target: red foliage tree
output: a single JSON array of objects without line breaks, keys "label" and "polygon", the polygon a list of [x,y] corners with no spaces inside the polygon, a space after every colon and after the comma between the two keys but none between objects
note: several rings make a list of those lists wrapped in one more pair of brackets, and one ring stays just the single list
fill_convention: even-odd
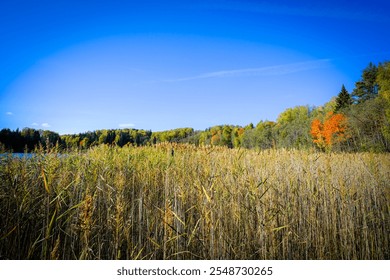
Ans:
[{"label": "red foliage tree", "polygon": [[319,148],[324,149],[331,149],[334,144],[343,142],[348,139],[347,128],[347,120],[345,116],[341,113],[335,114],[331,112],[327,114],[325,119],[323,123],[318,119],[314,119],[311,126],[311,134],[313,138],[313,142],[316,143]]},{"label": "red foliage tree", "polygon": [[322,149],[325,148],[325,140],[323,132],[323,125],[320,120],[316,119],[314,119],[311,125],[311,134],[313,138],[313,142],[320,148]]}]

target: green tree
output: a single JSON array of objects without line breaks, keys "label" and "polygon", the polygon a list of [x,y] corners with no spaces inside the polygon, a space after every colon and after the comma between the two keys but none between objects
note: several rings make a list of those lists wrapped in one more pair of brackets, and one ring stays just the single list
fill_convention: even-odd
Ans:
[{"label": "green tree", "polygon": [[106,130],[101,130],[100,133],[98,141],[99,144],[104,144],[108,143],[107,141],[108,135],[108,131]]},{"label": "green tree", "polygon": [[58,142],[58,145],[60,141],[60,137],[59,134],[48,130],[46,130],[41,133],[41,143],[44,147],[48,148],[50,146],[55,146]]},{"label": "green tree", "polygon": [[[15,139],[14,134],[10,129],[7,129],[5,128],[0,131],[0,143],[2,143],[2,147],[6,150],[15,150],[13,146],[13,140]],[[22,143],[21,152],[23,149],[24,143]],[[21,151],[17,151],[15,152],[19,152]]]},{"label": "green tree", "polygon": [[384,107],[385,114],[383,123],[382,128],[383,134],[385,138],[386,142],[387,148],[389,151],[390,135],[390,62],[386,62],[384,63],[379,65],[378,69],[377,82],[379,86],[379,94],[380,100]]},{"label": "green tree", "polygon": [[303,148],[307,147],[312,146],[310,133],[310,129],[311,117],[310,119],[311,111],[308,106],[295,106],[297,107],[287,109],[279,115],[274,131],[275,139],[278,147],[291,148]]},{"label": "green tree", "polygon": [[123,147],[125,145],[130,142],[130,136],[127,130],[120,130],[116,132],[115,141],[116,145],[120,146],[118,147]]},{"label": "green tree", "polygon": [[351,129],[351,138],[348,145],[356,151],[372,151],[379,152],[389,150],[389,145],[383,132],[385,117],[385,108],[383,102],[380,98],[374,98],[376,99],[368,100],[363,103],[351,106],[345,113],[348,119],[348,124]]},{"label": "green tree", "polygon": [[276,130],[275,129],[276,123],[271,121],[261,121],[257,124],[256,128],[250,129],[245,130],[242,141],[242,146],[246,148],[252,148],[269,149],[275,147],[276,140],[275,137]]},{"label": "green tree", "polygon": [[245,129],[241,127],[236,127],[233,129],[232,136],[232,143],[234,148],[236,148],[241,147],[244,133],[245,131]]},{"label": "green tree", "polygon": [[199,138],[199,145],[210,145],[211,143],[211,139],[212,135],[211,134],[210,129],[206,129],[206,130],[200,133]]},{"label": "green tree", "polygon": [[227,146],[230,148],[234,147],[233,146],[232,141],[232,134],[233,130],[231,126],[226,125],[223,127],[222,134],[222,140],[221,138],[222,145]]},{"label": "green tree", "polygon": [[254,127],[253,123],[251,123],[244,127],[244,130],[248,130],[249,128],[249,130],[254,128]]},{"label": "green tree", "polygon": [[355,83],[355,88],[352,93],[352,97],[354,101],[354,102],[358,104],[374,98],[378,95],[378,88],[377,79],[378,67],[374,64],[371,61],[368,66],[364,69],[360,80],[359,81]]},{"label": "green tree", "polygon": [[85,149],[89,148],[89,143],[90,145],[89,140],[89,138],[88,137],[84,137],[81,141],[80,139],[79,146],[80,148]]},{"label": "green tree", "polygon": [[32,151],[41,141],[40,131],[30,128],[25,128],[21,131],[21,135],[24,139],[25,143],[25,145],[28,151]]},{"label": "green tree", "polygon": [[352,103],[352,98],[351,96],[346,89],[344,85],[343,84],[341,90],[336,99],[336,103],[335,112],[350,106]]}]

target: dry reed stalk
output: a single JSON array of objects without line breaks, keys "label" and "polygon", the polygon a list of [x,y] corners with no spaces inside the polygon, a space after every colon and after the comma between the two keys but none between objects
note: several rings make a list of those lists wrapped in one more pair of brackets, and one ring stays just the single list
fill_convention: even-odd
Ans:
[{"label": "dry reed stalk", "polygon": [[[73,152],[64,157],[42,155],[29,159],[7,159],[0,162],[0,219],[2,223],[0,234],[0,258],[105,259],[386,259],[390,257],[389,240],[390,154],[327,154],[304,151],[272,150],[258,151],[229,149],[221,147],[199,147],[164,143],[151,147],[119,147],[97,146],[83,153]],[[174,148],[174,157],[170,152]]]}]

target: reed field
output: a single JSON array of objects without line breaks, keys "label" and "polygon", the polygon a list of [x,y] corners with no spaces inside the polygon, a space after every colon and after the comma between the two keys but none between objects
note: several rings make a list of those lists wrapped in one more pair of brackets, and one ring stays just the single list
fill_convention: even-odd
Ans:
[{"label": "reed field", "polygon": [[185,144],[159,144],[155,146],[135,147],[111,147],[103,145],[80,152],[75,151],[60,155],[55,150],[38,152],[30,158],[17,158],[10,156],[0,158],[0,259],[228,259],[390,259],[390,154],[356,153],[324,153],[294,150],[267,150],[261,151],[215,147],[197,147]]}]

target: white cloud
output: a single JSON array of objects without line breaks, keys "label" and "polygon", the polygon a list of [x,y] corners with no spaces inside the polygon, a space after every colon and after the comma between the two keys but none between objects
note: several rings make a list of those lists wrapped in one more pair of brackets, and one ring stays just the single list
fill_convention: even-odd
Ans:
[{"label": "white cloud", "polygon": [[34,126],[39,126],[39,124],[35,122],[30,125]]},{"label": "white cloud", "polygon": [[130,128],[136,126],[132,123],[124,123],[117,125],[121,128]]},{"label": "white cloud", "polygon": [[224,70],[212,72],[205,73],[194,76],[187,77],[167,80],[162,80],[162,82],[177,82],[210,78],[240,77],[249,76],[259,76],[282,75],[289,74],[321,68],[326,66],[330,59],[321,59],[317,60],[314,60],[296,63],[277,65],[264,67],[254,68],[249,68],[228,70]]},{"label": "white cloud", "polygon": [[14,114],[11,112],[5,112],[7,113],[5,114],[10,116]]},{"label": "white cloud", "polygon": [[42,123],[41,126],[45,128],[47,128],[52,127],[47,123]]}]

